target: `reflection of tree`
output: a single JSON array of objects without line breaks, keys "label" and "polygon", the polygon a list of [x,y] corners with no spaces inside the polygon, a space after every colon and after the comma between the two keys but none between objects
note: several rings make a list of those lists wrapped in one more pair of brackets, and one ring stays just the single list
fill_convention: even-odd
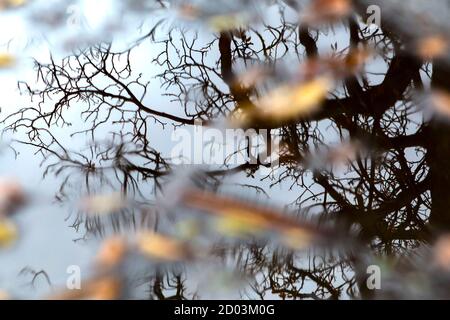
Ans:
[{"label": "reflection of tree", "polygon": [[[241,70],[260,65],[274,67],[293,57],[298,61],[320,59],[317,40],[308,26],[289,23],[282,16],[277,25],[220,32],[205,44],[193,34],[173,30],[161,44],[163,49],[154,62],[164,70],[159,76],[167,93],[181,108],[175,112],[164,111],[163,106],[153,107],[147,104],[151,95],[146,76],[133,70],[131,58],[134,48],[122,53],[114,53],[109,45],[100,45],[67,58],[60,63],[36,64],[40,90],[21,83],[34,100],[33,107],[25,108],[7,118],[10,130],[25,130],[29,139],[23,142],[36,148],[46,161],[47,169],[59,175],[64,174],[62,192],[73,171],[78,169],[85,177],[85,188],[89,191],[93,180],[112,184],[110,177],[115,177],[125,193],[138,194],[145,183],[161,190],[164,178],[173,168],[170,161],[153,148],[149,128],[153,124],[161,125],[190,126],[198,118],[207,123],[240,110],[255,110],[254,99],[262,94],[256,87],[245,88],[238,85],[236,79]],[[348,231],[356,226],[359,238],[379,253],[396,254],[429,238],[435,230],[450,228],[449,199],[450,178],[447,173],[450,156],[448,126],[436,120],[423,121],[413,96],[413,89],[423,89],[420,70],[430,74],[429,66],[404,46],[410,39],[387,21],[383,21],[383,32],[372,32],[350,17],[344,23],[349,32],[349,49],[334,54],[343,61],[352,50],[363,44],[375,44],[388,67],[380,84],[372,84],[370,73],[348,76],[343,80],[344,92],[336,92],[323,103],[320,110],[302,118],[279,123],[261,120],[253,126],[279,132],[290,153],[281,158],[282,172],[273,177],[273,184],[287,183],[300,192],[296,204],[300,208],[320,208],[323,216],[342,219]],[[293,255],[281,255],[258,248],[246,248],[234,252],[245,271],[259,277],[253,288],[262,299],[268,291],[283,298],[339,298],[346,291],[351,296],[358,295],[359,276],[350,276],[356,270],[353,257],[312,258],[308,268],[297,266]],[[370,147],[370,152],[356,151],[355,159],[344,172],[332,168],[311,168],[306,165],[309,154],[328,145],[323,125],[343,142],[349,139]],[[74,109],[88,126],[76,134],[89,134],[93,144],[87,152],[73,152],[51,132],[53,127],[70,128],[66,113]],[[152,291],[156,298],[165,298],[164,290],[175,290],[174,298],[184,297],[182,276],[158,273],[153,280]],[[252,179],[260,164],[248,164],[208,173],[218,184],[224,175],[243,171]],[[449,89],[447,65],[437,61],[433,64],[432,86]],[[99,129],[113,124],[116,128],[107,144],[97,143],[95,137]],[[314,289],[304,292],[305,282],[313,283]],[[46,110],[47,101],[54,102],[52,110]]]}]

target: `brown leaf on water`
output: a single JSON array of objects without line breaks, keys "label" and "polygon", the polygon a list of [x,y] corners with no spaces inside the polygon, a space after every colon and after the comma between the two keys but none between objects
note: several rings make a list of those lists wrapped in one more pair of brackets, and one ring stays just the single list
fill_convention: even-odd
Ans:
[{"label": "brown leaf on water", "polygon": [[25,4],[26,4],[27,1],[25,0],[0,0],[0,11],[5,9],[19,7]]},{"label": "brown leaf on water", "polygon": [[182,261],[191,258],[191,251],[189,247],[183,242],[173,238],[163,235],[151,232],[141,232],[137,238],[137,247],[140,252],[147,257],[163,261],[170,262]]},{"label": "brown leaf on water", "polygon": [[186,192],[183,198],[184,205],[193,209],[210,214],[217,219],[218,223],[216,226],[218,231],[224,234],[233,237],[250,236],[263,236],[274,233],[283,239],[284,244],[289,243],[289,247],[298,247],[300,243],[304,244],[309,241],[309,245],[315,240],[321,237],[327,237],[326,233],[319,230],[313,225],[307,222],[301,222],[289,216],[274,210],[250,204],[237,200],[217,195],[213,193],[192,190]]},{"label": "brown leaf on water", "polygon": [[121,283],[118,279],[111,277],[102,278],[97,280],[93,282],[88,285],[89,295],[89,299],[96,300],[111,300],[116,299],[120,296],[121,288],[122,287]]},{"label": "brown leaf on water", "polygon": [[450,118],[450,93],[446,91],[442,90],[434,90],[431,95],[431,106],[434,112],[438,113],[439,114],[448,118]]},{"label": "brown leaf on water", "polygon": [[420,39],[417,43],[417,54],[422,58],[426,60],[430,60],[441,57],[447,53],[449,46],[448,39],[443,36],[439,35],[430,36],[425,38]]},{"label": "brown leaf on water", "polygon": [[433,253],[434,263],[439,267],[446,270],[450,270],[450,235],[445,235],[440,237],[434,246],[433,251]]},{"label": "brown leaf on water", "polygon": [[114,300],[120,298],[122,289],[122,285],[121,280],[117,278],[112,276],[106,276],[86,281],[81,284],[81,289],[77,290],[68,290],[56,295],[48,297],[49,300]]},{"label": "brown leaf on water", "polygon": [[108,267],[112,267],[120,263],[123,259],[126,253],[127,249],[127,244],[125,239],[119,236],[114,236],[104,241],[100,249],[96,258],[97,262],[100,266]]},{"label": "brown leaf on water", "polygon": [[343,18],[349,15],[352,11],[352,4],[351,0],[312,0],[311,4],[301,13],[304,14],[304,18],[302,22],[313,25],[322,23],[327,22],[332,22],[339,19]]},{"label": "brown leaf on water", "polygon": [[11,246],[16,240],[18,237],[18,230],[15,224],[8,220],[0,218],[0,248],[3,248]]},{"label": "brown leaf on water", "polygon": [[19,182],[13,179],[0,178],[0,217],[8,215],[12,213],[25,202],[25,194],[23,189]]}]

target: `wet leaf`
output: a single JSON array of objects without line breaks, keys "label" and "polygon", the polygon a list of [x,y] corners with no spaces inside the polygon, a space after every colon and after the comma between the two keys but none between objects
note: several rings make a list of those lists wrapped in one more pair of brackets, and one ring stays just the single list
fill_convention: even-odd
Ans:
[{"label": "wet leaf", "polygon": [[180,6],[179,5],[178,11],[179,15],[184,18],[190,20],[194,20],[198,18],[201,14],[201,10],[197,6],[190,4],[187,3]]},{"label": "wet leaf", "polygon": [[431,60],[445,55],[448,50],[448,41],[445,37],[438,35],[434,36],[430,36],[419,40],[417,46],[417,52],[420,57],[426,60]]},{"label": "wet leaf", "polygon": [[102,278],[93,282],[88,284],[88,298],[94,300],[111,300],[116,299],[120,296],[121,288],[121,283],[119,280],[112,277],[105,277],[107,278]]},{"label": "wet leaf", "polygon": [[68,290],[54,296],[49,297],[50,300],[112,300],[117,299],[121,296],[122,285],[121,280],[112,276],[107,276],[87,281],[82,283],[80,290]]},{"label": "wet leaf", "polygon": [[8,247],[12,245],[16,240],[18,237],[18,231],[16,225],[10,221],[5,219],[0,219],[0,248]]},{"label": "wet leaf", "polygon": [[24,5],[26,2],[26,0],[0,0],[0,10],[2,10],[10,8],[18,7]]},{"label": "wet leaf", "polygon": [[333,21],[343,18],[349,15],[352,11],[352,5],[351,0],[313,0],[310,6],[305,9],[304,13],[304,17],[303,22],[310,24],[318,24],[326,22]]},{"label": "wet leaf", "polygon": [[208,23],[214,32],[228,31],[245,27],[247,23],[247,19],[243,15],[237,14],[227,14],[225,15],[217,15],[212,17],[208,19]]},{"label": "wet leaf", "polygon": [[97,261],[101,266],[112,267],[116,265],[122,261],[126,253],[127,249],[127,244],[125,239],[119,236],[115,236],[105,240],[102,245],[97,256]]},{"label": "wet leaf", "polygon": [[160,260],[173,262],[177,261],[181,261],[186,259],[190,257],[190,253],[188,247],[182,242],[176,239],[166,236],[154,233],[148,232],[144,232],[139,234],[137,238],[137,246],[140,252],[146,256],[156,259]]},{"label": "wet leaf", "polygon": [[345,69],[345,70],[342,71],[347,73],[345,74],[353,74],[353,73],[361,71],[361,69],[369,58],[373,55],[373,51],[369,48],[365,47],[360,47],[362,48],[352,48],[348,54],[345,58],[343,65]]},{"label": "wet leaf", "polygon": [[0,289],[0,301],[3,300],[10,300],[11,298],[11,297],[7,291],[3,290]]},{"label": "wet leaf", "polygon": [[15,179],[10,179],[2,178],[0,181],[0,217],[8,215],[12,213],[21,205],[25,202],[25,194],[23,189],[21,185]]},{"label": "wet leaf", "polygon": [[263,118],[278,121],[294,120],[299,117],[307,115],[317,110],[326,97],[328,92],[332,86],[332,81],[327,77],[321,77],[311,81],[294,86],[288,85],[277,88],[261,99],[257,104],[258,108],[259,108],[257,118]]},{"label": "wet leaf", "polygon": [[441,268],[446,270],[450,270],[450,235],[445,235],[440,237],[434,246],[433,251],[434,262],[435,262],[437,266]]},{"label": "wet leaf", "polygon": [[270,222],[266,219],[255,213],[240,209],[232,208],[226,209],[225,207],[221,216],[217,219],[216,226],[217,230],[221,233],[228,236],[238,237],[242,236],[251,235],[256,235],[261,233],[267,230],[270,226]]},{"label": "wet leaf", "polygon": [[224,235],[233,237],[252,236],[259,236],[264,237],[268,235],[275,234],[282,238],[283,244],[288,244],[291,248],[295,247],[297,248],[321,237],[329,237],[310,223],[298,221],[282,213],[272,209],[263,208],[224,197],[218,196],[211,193],[190,191],[186,193],[184,200],[186,206],[211,214],[216,218],[216,229]]},{"label": "wet leaf", "polygon": [[0,53],[0,69],[4,68],[8,68],[13,67],[16,61],[15,57],[13,55],[6,53]]},{"label": "wet leaf", "polygon": [[312,244],[315,240],[314,236],[309,230],[297,228],[291,228],[293,229],[288,229],[281,233],[281,243],[285,246],[291,249],[296,250],[301,250],[306,248]]},{"label": "wet leaf", "polygon": [[89,197],[82,200],[80,206],[81,210],[90,214],[108,214],[118,212],[126,208],[127,206],[127,202],[123,195],[119,193],[111,193],[113,194],[97,195]]},{"label": "wet leaf", "polygon": [[431,105],[434,111],[439,114],[448,118],[450,117],[450,95],[447,91],[441,90],[435,90],[431,95]]}]

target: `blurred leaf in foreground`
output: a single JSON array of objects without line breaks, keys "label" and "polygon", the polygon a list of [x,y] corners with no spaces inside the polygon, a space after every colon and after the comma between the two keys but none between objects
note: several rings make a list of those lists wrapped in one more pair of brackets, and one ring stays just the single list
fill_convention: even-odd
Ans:
[{"label": "blurred leaf in foreground", "polygon": [[214,32],[228,31],[237,29],[241,28],[245,28],[246,24],[248,23],[248,19],[244,15],[240,14],[230,14],[226,15],[219,15],[211,17],[208,21],[209,26],[211,27]]},{"label": "blurred leaf in foreground", "polygon": [[446,38],[440,35],[435,35],[420,39],[417,44],[417,52],[420,57],[426,60],[430,60],[441,57],[447,53],[448,49],[448,42]]},{"label": "blurred leaf in foreground", "polygon": [[80,290],[68,290],[56,295],[48,297],[51,300],[110,300],[119,299],[121,294],[122,289],[122,285],[121,280],[112,276],[107,276],[87,281],[82,283]]},{"label": "blurred leaf in foreground", "polygon": [[278,121],[294,120],[299,117],[310,114],[318,109],[326,97],[327,93],[332,87],[332,80],[327,77],[321,77],[299,85],[285,85],[275,89],[260,99],[257,104],[259,108],[256,117]]},{"label": "blurred leaf in foreground", "polygon": [[8,247],[14,243],[18,237],[18,231],[16,225],[10,221],[6,219],[0,219],[0,248],[4,247]]},{"label": "blurred leaf in foreground", "polygon": [[313,234],[310,232],[305,232],[305,230],[297,228],[293,228],[291,229],[287,229],[282,232],[280,236],[280,240],[282,244],[288,248],[295,250],[301,250],[306,248],[312,244],[315,240]]},{"label": "blurred leaf in foreground", "polygon": [[108,214],[118,212],[126,208],[127,206],[127,202],[124,196],[120,193],[110,193],[112,194],[97,195],[84,198],[81,202],[80,207],[81,210],[90,214]]},{"label": "blurred leaf in foreground", "polygon": [[250,19],[253,15],[249,11],[249,7],[245,6],[241,6],[241,3],[232,1],[223,1],[223,3],[215,3],[213,4],[205,0],[203,4],[199,3],[198,4],[186,3],[177,6],[177,10],[180,17],[189,21],[196,21],[205,23],[215,32],[230,31],[245,27],[250,21]]},{"label": "blurred leaf in foreground", "polygon": [[434,254],[434,261],[437,266],[443,269],[450,271],[450,235],[445,235],[440,237],[434,246],[433,250]]},{"label": "blurred leaf in foreground", "polygon": [[137,240],[137,246],[139,251],[146,256],[152,258],[159,260],[171,262],[182,261],[188,259],[192,256],[191,251],[184,242],[178,240],[170,237],[155,233],[151,232],[143,232],[138,235]]},{"label": "blurred leaf in foreground", "polygon": [[127,249],[127,244],[125,239],[119,236],[115,236],[107,239],[103,242],[101,247],[97,256],[97,261],[100,266],[112,267],[120,263],[123,259],[126,253]]},{"label": "blurred leaf in foreground", "polygon": [[308,24],[313,25],[329,22],[332,22],[345,17],[349,15],[352,11],[352,4],[351,0],[312,0],[311,4],[308,6],[304,12],[302,12],[303,18],[303,22]]},{"label": "blurred leaf in foreground", "polygon": [[262,109],[262,112],[265,117],[274,117],[280,119],[287,119],[294,118],[303,114],[307,114],[316,109],[323,100],[331,86],[331,80],[327,78],[318,78],[307,83],[296,86],[283,86],[276,89],[260,100],[259,105]]},{"label": "blurred leaf in foreground", "polygon": [[436,90],[432,92],[431,97],[431,106],[434,112],[438,113],[439,114],[448,118],[450,118],[450,95],[447,91],[441,90]]},{"label": "blurred leaf in foreground", "polygon": [[24,5],[26,2],[26,0],[0,0],[0,10],[2,10],[10,8],[18,7]]},{"label": "blurred leaf in foreground", "polygon": [[0,69],[4,68],[8,68],[13,67],[16,61],[15,57],[13,55],[6,53],[0,53]]},{"label": "blurred leaf in foreground", "polygon": [[246,211],[241,211],[235,208],[231,209],[223,208],[223,215],[219,217],[216,223],[217,230],[223,234],[228,236],[239,237],[243,235],[256,235],[261,233],[265,231],[270,227],[267,220],[263,218],[255,213]]},{"label": "blurred leaf in foreground", "polygon": [[2,178],[0,181],[0,217],[8,215],[12,213],[25,202],[25,194],[23,189],[21,185],[14,179],[10,179]]},{"label": "blurred leaf in foreground", "polygon": [[190,191],[185,194],[184,203],[187,207],[198,210],[212,215],[217,219],[215,225],[218,231],[226,236],[233,237],[237,237],[254,236],[262,238],[275,235],[283,244],[295,249],[311,244],[322,237],[328,236],[312,224],[308,222],[299,221],[278,211],[257,206],[246,203],[240,201],[206,192],[194,191]]},{"label": "blurred leaf in foreground", "polygon": [[0,289],[0,301],[3,300],[10,300],[11,298],[11,297],[8,292],[5,291]]}]

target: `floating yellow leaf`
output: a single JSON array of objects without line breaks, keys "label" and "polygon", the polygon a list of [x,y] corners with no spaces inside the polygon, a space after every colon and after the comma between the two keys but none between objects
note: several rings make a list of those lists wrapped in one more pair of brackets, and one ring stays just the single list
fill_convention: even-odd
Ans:
[{"label": "floating yellow leaf", "polygon": [[245,27],[247,20],[243,15],[237,14],[229,14],[225,15],[220,15],[214,16],[208,19],[208,23],[213,30],[214,32],[228,31]]},{"label": "floating yellow leaf", "polygon": [[332,81],[327,77],[321,77],[296,86],[288,85],[277,88],[261,99],[257,104],[260,109],[260,113],[254,116],[279,121],[291,120],[303,116],[307,115],[318,109],[328,93],[332,86]]},{"label": "floating yellow leaf", "polygon": [[0,53],[0,69],[3,68],[7,68],[12,67],[15,63],[15,57],[10,54],[6,53]]},{"label": "floating yellow leaf", "polygon": [[223,234],[230,236],[253,235],[258,234],[262,232],[270,227],[270,222],[262,216],[249,211],[237,208],[231,208],[227,209],[223,209],[223,213],[218,219],[216,225],[217,230]]},{"label": "floating yellow leaf", "polygon": [[18,232],[17,228],[11,221],[4,219],[0,219],[0,247],[7,247],[11,245],[17,238],[18,236]]},{"label": "floating yellow leaf", "polygon": [[122,210],[126,208],[127,202],[123,195],[119,193],[111,193],[113,194],[97,195],[85,198],[81,202],[80,208],[81,210],[91,214],[105,214],[117,212]]},{"label": "floating yellow leaf", "polygon": [[191,255],[186,245],[182,242],[173,238],[154,233],[148,232],[144,232],[139,234],[137,240],[137,246],[140,251],[145,255],[159,260],[163,260],[172,262],[179,261],[186,259]]},{"label": "floating yellow leaf", "polygon": [[102,266],[110,267],[118,264],[123,259],[127,249],[127,245],[125,239],[119,236],[115,236],[104,241],[97,256],[97,262]]},{"label": "floating yellow leaf", "polygon": [[436,36],[432,36],[424,38],[419,40],[417,46],[417,52],[420,57],[424,59],[429,60],[443,56],[447,52],[448,48],[448,42],[446,38],[437,34]]},{"label": "floating yellow leaf", "polygon": [[24,5],[26,2],[26,0],[0,0],[0,10],[1,10],[14,7],[18,7]]}]

